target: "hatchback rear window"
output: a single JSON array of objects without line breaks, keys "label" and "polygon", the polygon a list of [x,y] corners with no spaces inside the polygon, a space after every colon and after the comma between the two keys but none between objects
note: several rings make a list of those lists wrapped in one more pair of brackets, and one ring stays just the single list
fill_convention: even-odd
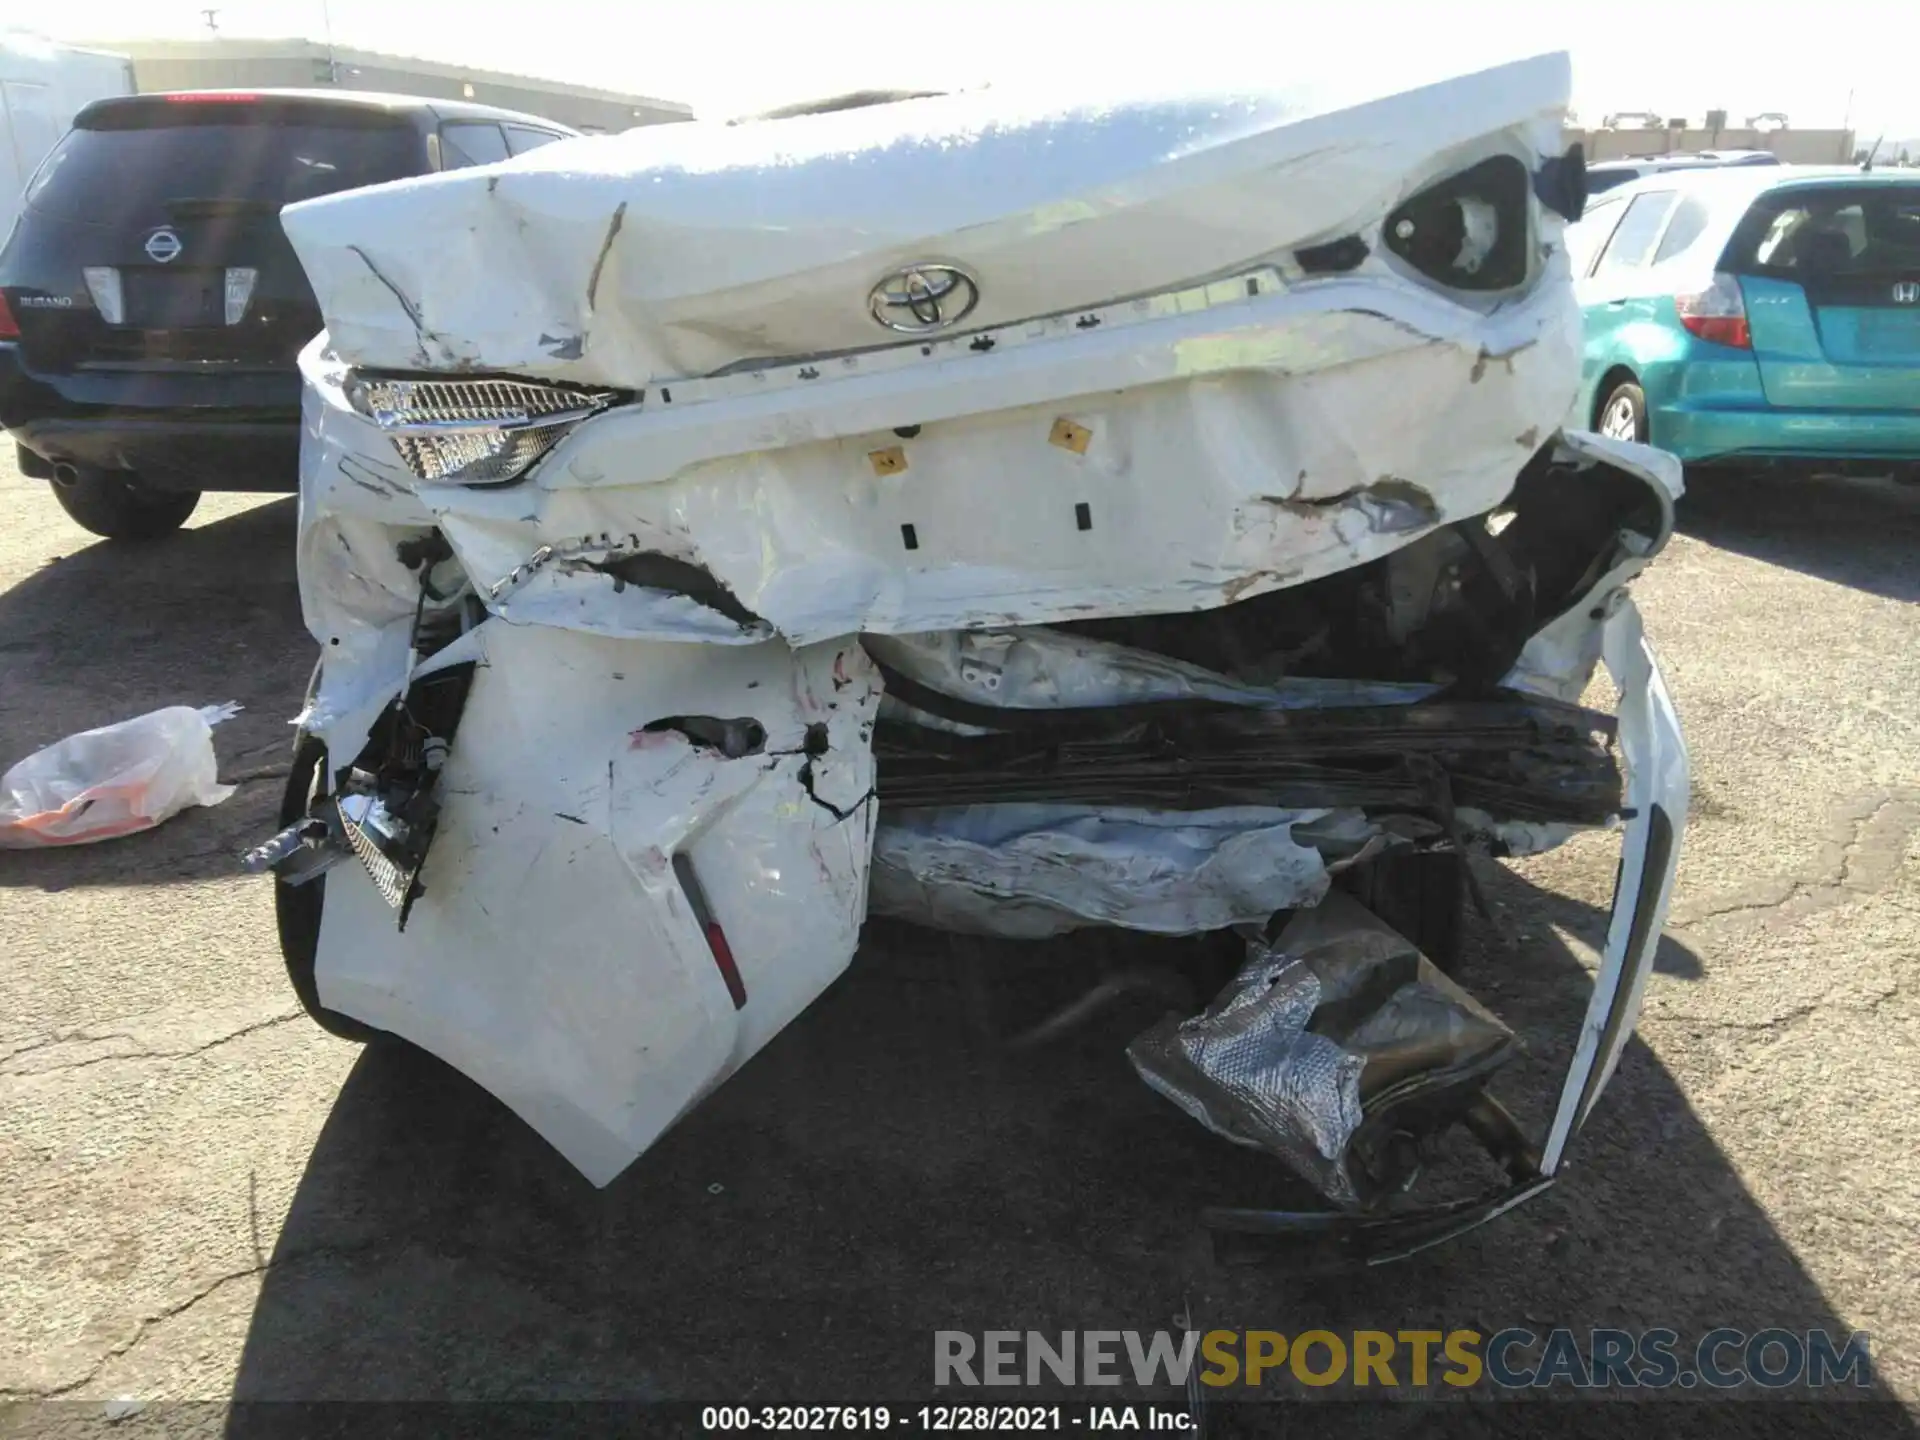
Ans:
[{"label": "hatchback rear window", "polygon": [[1640,194],[1632,199],[1622,220],[1614,232],[1600,260],[1597,273],[1603,274],[1615,270],[1640,267],[1646,264],[1675,200],[1674,191],[1654,191]]},{"label": "hatchback rear window", "polygon": [[1764,196],[1749,209],[1730,243],[1724,266],[1737,272],[1790,277],[1808,274],[1837,275],[1920,269],[1920,185],[1852,186],[1789,189]]},{"label": "hatchback rear window", "polygon": [[[242,120],[236,113],[247,107],[231,103],[221,107],[233,120],[180,119],[156,125],[71,130],[48,157],[25,192],[28,206],[37,211],[77,220],[106,220],[127,213],[152,214],[185,201],[248,203],[276,209],[285,204],[419,173],[424,167],[424,144],[409,124],[278,122],[269,110]],[[180,105],[182,112],[214,108]]]},{"label": "hatchback rear window", "polygon": [[1689,195],[1683,197],[1677,206],[1653,257],[1653,263],[1658,265],[1685,252],[1705,233],[1712,215],[1705,201],[1697,196]]}]

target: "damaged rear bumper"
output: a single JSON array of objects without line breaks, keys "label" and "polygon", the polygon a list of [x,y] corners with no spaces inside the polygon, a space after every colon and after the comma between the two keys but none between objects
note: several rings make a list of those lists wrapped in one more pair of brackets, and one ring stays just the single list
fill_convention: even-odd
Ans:
[{"label": "damaged rear bumper", "polygon": [[[436,825],[417,893],[400,897],[357,863],[332,870],[314,962],[323,1005],[443,1056],[511,1105],[592,1180],[603,1185],[789,1021],[844,967],[870,908],[957,930],[1040,937],[1092,922],[1188,934],[1319,903],[1338,864],[1393,836],[1391,817],[1432,808],[1433,796],[1397,769],[1341,769],[1382,742],[1340,715],[1394,722],[1384,741],[1405,750],[1423,728],[1445,738],[1460,793],[1497,813],[1460,806],[1467,830],[1430,826],[1426,842],[1497,849],[1532,832],[1620,817],[1623,852],[1606,949],[1551,1127],[1534,1138],[1495,1123],[1481,1137],[1507,1167],[1510,1184],[1477,1200],[1433,1209],[1296,1213],[1216,1208],[1205,1220],[1221,1236],[1328,1235],[1364,1259],[1394,1258],[1483,1223],[1552,1183],[1632,1035],[1671,892],[1688,797],[1687,757],[1677,718],[1620,571],[1611,571],[1526,649],[1503,700],[1465,704],[1423,697],[1424,686],[1333,684],[1333,696],[1400,703],[1288,712],[1201,709],[1201,718],[1270,740],[1238,760],[1243,806],[1213,810],[1195,767],[1129,754],[1119,782],[1152,786],[1146,793],[1086,795],[1076,818],[1059,819],[1062,746],[1049,747],[1046,772],[947,773],[875,743],[886,673],[856,640],[792,650],[781,641],[713,648],[621,639],[485,620],[420,664],[403,696],[412,714],[437,678],[465,670],[472,686],[435,786]],[[1470,739],[1517,745],[1515,714],[1579,727],[1599,719],[1539,690],[1576,688],[1587,649],[1597,648],[1618,690],[1616,788],[1549,785],[1531,800],[1472,791]],[[363,748],[360,774],[377,773],[396,698],[381,691],[370,705],[322,719],[334,743]],[[983,829],[926,823],[957,782]],[[1306,792],[1246,793],[1261,761]],[[1050,854],[1005,843],[1027,821]],[[1191,870],[1162,841],[1173,832],[1195,857]],[[947,847],[947,869],[928,862],[928,844]]]},{"label": "damaged rear bumper", "polygon": [[[593,1182],[605,1185],[805,1008],[847,966],[870,911],[990,934],[1042,936],[1093,923],[1182,935],[1253,923],[1320,903],[1338,870],[1387,849],[1527,853],[1620,817],[1627,846],[1606,957],[1553,1126],[1529,1140],[1471,1093],[1434,1123],[1467,1122],[1506,1164],[1511,1185],[1473,1205],[1321,1215],[1213,1211],[1219,1234],[1332,1230],[1370,1257],[1401,1252],[1479,1223],[1552,1181],[1632,1032],[1663,917],[1688,790],[1680,731],[1625,587],[1671,534],[1678,468],[1655,452],[1580,435],[1553,435],[1515,470],[1481,471],[1451,509],[1404,531],[1368,520],[1329,574],[1244,594],[1232,605],[1056,622],[802,640],[741,607],[729,571],[596,534],[582,553],[542,546],[506,576],[476,570],[492,544],[465,522],[489,506],[523,546],[562,512],[581,522],[611,501],[661,507],[648,525],[684,524],[696,488],[463,487],[457,508],[401,471],[385,438],[317,385],[309,390],[300,539],[302,598],[325,659],[302,726],[328,749],[327,794],[260,857],[283,881],[325,885],[303,992],[357,1024],[405,1037],[449,1061],[511,1106]],[[1615,676],[1619,715],[1598,717],[1576,704],[1597,661]],[[909,589],[865,583],[838,623],[868,623]],[[457,714],[436,720],[426,691],[464,666],[472,681]],[[1341,522],[1286,512],[1297,539],[1342,536]],[[1131,538],[1134,559],[1171,576],[1184,562]],[[775,527],[765,562],[787,575],[786,531]],[[317,850],[359,856],[318,878]],[[1317,564],[1266,530],[1261,545]],[[1019,538],[988,525],[975,533],[1004,548]],[[1257,650],[1236,665],[1221,637]]]},{"label": "damaged rear bumper", "polygon": [[1552,1186],[1569,1165],[1573,1146],[1634,1033],[1670,904],[1689,798],[1689,761],[1679,721],[1635,606],[1622,592],[1601,630],[1604,663],[1619,693],[1619,739],[1626,776],[1626,806],[1620,859],[1603,956],[1548,1129],[1542,1136],[1526,1136],[1502,1110],[1469,1128],[1507,1172],[1508,1183],[1485,1194],[1436,1206],[1366,1213],[1343,1210],[1294,1211],[1215,1206],[1201,1215],[1224,1255],[1263,1254],[1272,1246],[1305,1240],[1330,1242],[1349,1258],[1376,1265],[1395,1261],[1464,1234],[1506,1213]]},{"label": "damaged rear bumper", "polygon": [[[602,1185],[804,1008],[848,963],[867,913],[1025,938],[1096,924],[1169,934],[1266,927],[1382,881],[1393,862],[1472,881],[1460,852],[1530,853],[1620,820],[1628,847],[1607,955],[1555,1124],[1538,1140],[1519,1139],[1479,1088],[1505,1042],[1435,1082],[1434,1124],[1464,1121],[1505,1159],[1517,1191],[1552,1180],[1632,1030],[1685,812],[1685,752],[1624,587],[1671,533],[1679,467],[1653,451],[1555,431],[1577,381],[1578,325],[1562,222],[1579,213],[1579,156],[1558,156],[1568,68],[1555,56],[1344,109],[1152,102],[994,117],[995,97],[812,124],[592,144],[290,209],[284,218],[331,326],[304,354],[300,594],[325,660],[301,724],[328,760],[256,862],[289,888],[325,885],[314,934],[288,958],[325,1011],[414,1040],[478,1079]],[[1579,708],[1603,657],[1623,698],[1618,719]],[[1397,1072],[1362,1096],[1402,1113],[1420,1075]],[[929,275],[950,277],[959,310],[927,314]],[[1379,935],[1401,973],[1443,967]],[[1324,1186],[1330,1198],[1372,1218],[1358,1187]],[[1028,137],[1052,160],[1003,164]]]}]

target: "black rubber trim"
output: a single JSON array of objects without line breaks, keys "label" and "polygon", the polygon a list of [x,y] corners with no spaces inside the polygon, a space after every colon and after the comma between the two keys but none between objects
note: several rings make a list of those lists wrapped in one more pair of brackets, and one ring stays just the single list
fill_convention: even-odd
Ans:
[{"label": "black rubber trim", "polygon": [[1286,1212],[1211,1207],[1201,1212],[1201,1225],[1210,1234],[1216,1258],[1224,1264],[1285,1261],[1291,1271],[1335,1270],[1356,1264],[1375,1266],[1398,1261],[1471,1231],[1545,1191],[1555,1183],[1552,1177],[1533,1177],[1479,1197],[1381,1216],[1362,1213],[1326,1211]]},{"label": "black rubber trim", "polygon": [[[324,906],[326,876],[320,875],[297,887],[275,877],[273,884],[277,935],[288,979],[304,1011],[321,1029],[342,1039],[365,1043],[386,1033],[322,1005],[317,992],[317,952]],[[298,822],[308,813],[310,788],[328,758],[325,744],[303,730],[296,737],[292,762],[277,821],[282,828]]]},{"label": "black rubber trim", "polygon": [[1304,272],[1311,274],[1340,273],[1353,270],[1363,263],[1370,253],[1369,248],[1359,234],[1350,234],[1323,244],[1299,249],[1294,252],[1294,259]]}]

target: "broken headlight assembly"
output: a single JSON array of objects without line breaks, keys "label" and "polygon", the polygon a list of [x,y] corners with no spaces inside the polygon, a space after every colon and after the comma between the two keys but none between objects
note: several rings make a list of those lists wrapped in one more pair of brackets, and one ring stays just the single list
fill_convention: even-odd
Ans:
[{"label": "broken headlight assembly", "polygon": [[576,425],[621,400],[621,393],[514,379],[420,379],[355,376],[344,387],[350,405],[385,431],[404,462],[419,480],[468,484],[498,484],[519,479]]}]

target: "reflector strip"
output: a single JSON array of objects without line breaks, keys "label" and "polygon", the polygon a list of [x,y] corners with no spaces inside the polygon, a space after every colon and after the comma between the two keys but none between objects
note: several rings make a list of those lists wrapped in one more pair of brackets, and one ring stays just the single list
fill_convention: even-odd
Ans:
[{"label": "reflector strip", "polygon": [[688,900],[696,922],[700,926],[736,1010],[743,1009],[748,999],[745,985],[723,929],[711,912],[688,857],[677,853],[672,859],[672,869]]}]

